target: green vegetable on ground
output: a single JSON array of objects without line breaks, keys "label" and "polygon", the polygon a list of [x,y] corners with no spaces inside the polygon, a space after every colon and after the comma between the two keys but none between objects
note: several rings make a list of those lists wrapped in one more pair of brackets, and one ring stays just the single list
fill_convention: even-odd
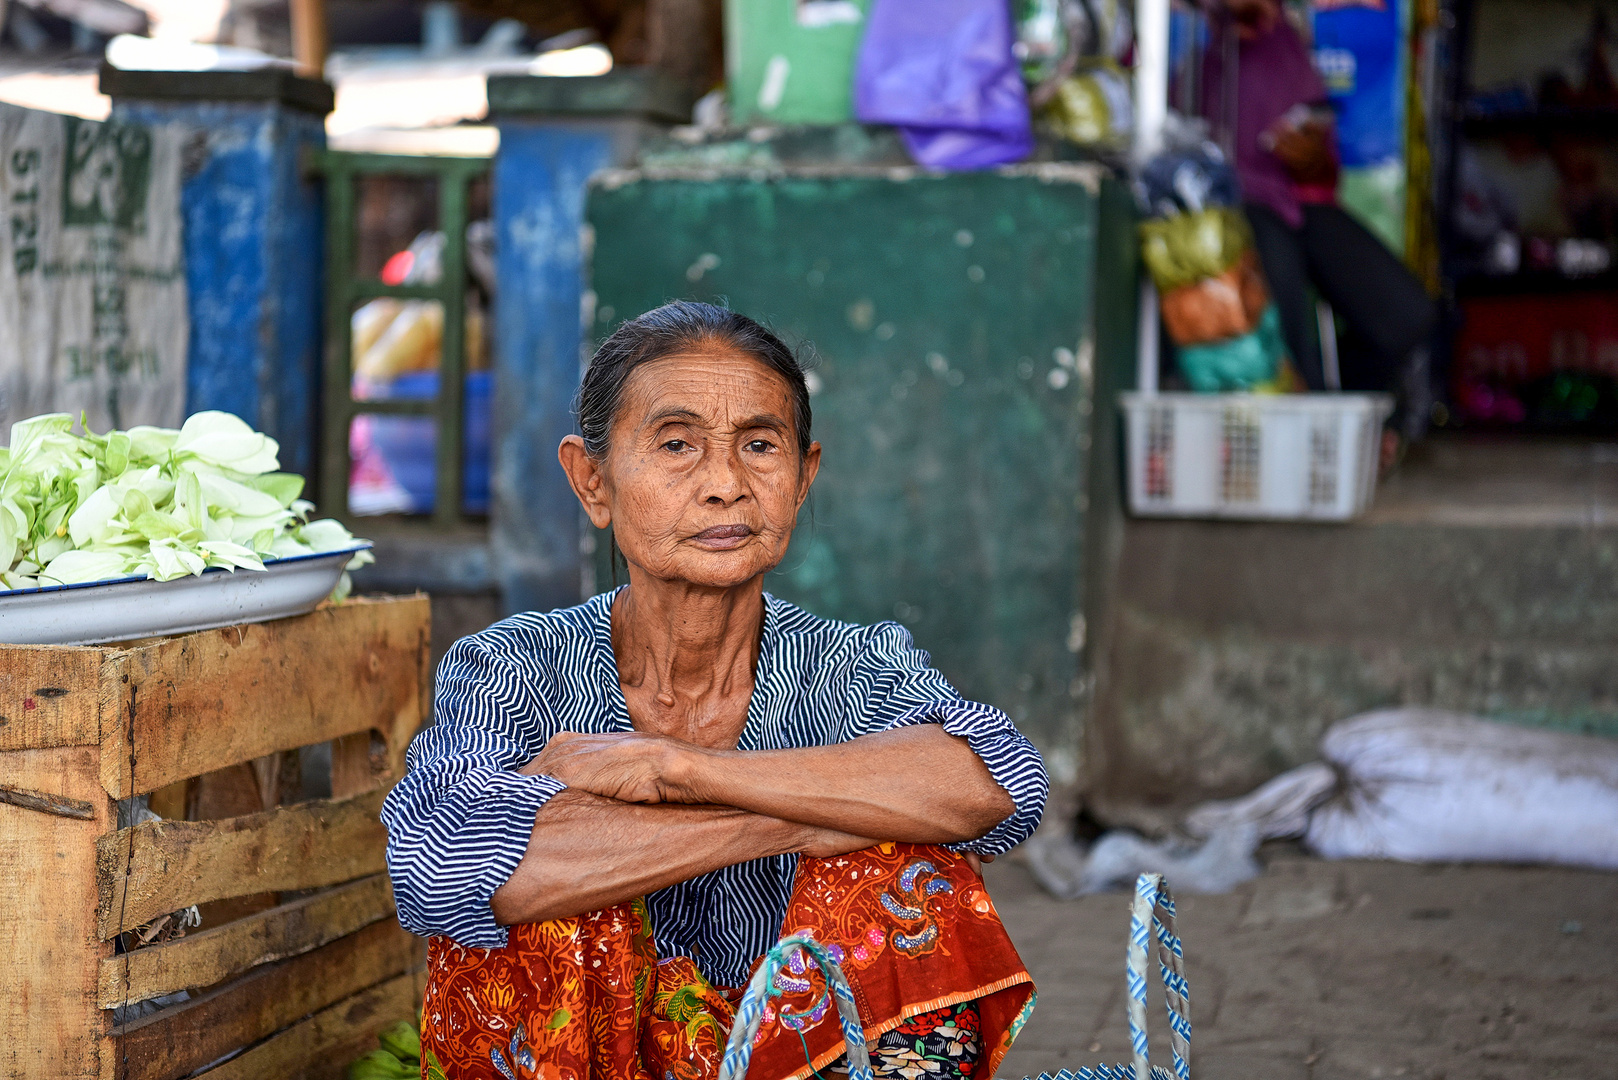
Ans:
[{"label": "green vegetable on ground", "polygon": [[409,1065],[385,1050],[378,1049],[368,1052],[349,1065],[347,1072],[348,1080],[403,1080],[403,1078],[419,1075],[419,1064]]},{"label": "green vegetable on ground", "polygon": [[[199,411],[177,430],[139,426],[126,431],[75,434],[69,414],[44,414],[12,425],[9,447],[0,447],[0,589],[21,589],[140,576],[162,581],[201,573],[210,568],[264,570],[264,560],[342,550],[355,543],[352,534],[334,519],[308,521],[314,504],[302,499],[303,477],[278,471],[278,443],[231,414]],[[373,561],[369,552],[359,552],[346,564],[349,570]],[[349,591],[346,572],[336,595],[340,599]]]},{"label": "green vegetable on ground", "polygon": [[421,1043],[417,1027],[407,1020],[401,1020],[382,1031],[378,1037],[381,1049],[387,1051],[402,1060],[417,1059],[421,1056]]},{"label": "green vegetable on ground", "polygon": [[[348,1080],[399,1080],[406,1077],[420,1077],[422,1072],[419,1021],[399,1020],[378,1034],[379,1049],[370,1051],[350,1064],[347,1071]],[[429,1075],[436,1071],[439,1078],[444,1075],[437,1068],[437,1061],[432,1060]]]}]

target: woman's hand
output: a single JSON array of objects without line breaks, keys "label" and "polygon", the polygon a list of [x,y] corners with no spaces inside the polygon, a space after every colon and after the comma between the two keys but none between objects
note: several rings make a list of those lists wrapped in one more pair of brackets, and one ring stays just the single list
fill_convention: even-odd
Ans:
[{"label": "woman's hand", "polygon": [[1300,183],[1317,184],[1331,183],[1335,178],[1337,163],[1332,147],[1332,126],[1314,118],[1296,126],[1278,124],[1270,130],[1270,150],[1281,162],[1293,180]]},{"label": "woman's hand", "polygon": [[634,732],[591,734],[560,732],[551,739],[537,757],[517,771],[525,775],[548,775],[576,790],[628,803],[688,802],[679,786],[683,756],[694,748],[670,737]]}]

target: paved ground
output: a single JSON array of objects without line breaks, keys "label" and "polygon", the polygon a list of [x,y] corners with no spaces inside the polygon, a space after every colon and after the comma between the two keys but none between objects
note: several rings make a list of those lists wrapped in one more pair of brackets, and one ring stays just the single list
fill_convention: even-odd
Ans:
[{"label": "paved ground", "polygon": [[[1618,1079],[1618,874],[1489,866],[1415,866],[1374,862],[1331,863],[1284,853],[1271,861],[1265,876],[1226,896],[1186,896],[1178,902],[1192,994],[1194,1080],[1334,1080],[1408,1077],[1417,1080]],[[1128,1061],[1122,978],[1129,898],[1116,893],[1067,902],[1051,899],[1015,861],[986,867],[991,893],[1039,988],[1038,1009],[998,1075],[1016,1078],[1066,1066]],[[1161,1001],[1154,994],[1149,1019],[1163,1035]],[[1154,1063],[1170,1064],[1166,1042],[1154,1038]]]}]

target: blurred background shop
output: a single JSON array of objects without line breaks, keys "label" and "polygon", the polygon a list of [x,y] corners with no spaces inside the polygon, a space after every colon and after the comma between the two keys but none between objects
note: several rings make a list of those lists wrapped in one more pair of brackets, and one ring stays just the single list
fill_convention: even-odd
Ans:
[{"label": "blurred background shop", "polygon": [[[584,526],[554,460],[582,356],[619,321],[674,296],[722,298],[817,346],[815,417],[830,450],[811,521],[770,588],[832,616],[905,621],[967,693],[1002,703],[1051,755],[1060,778],[1099,799],[1166,800],[1241,790],[1309,757],[1324,725],[1372,705],[1437,704],[1523,723],[1618,734],[1618,693],[1606,675],[1618,491],[1618,234],[1618,49],[1606,0],[1219,0],[1203,6],[1153,0],[366,0],[7,0],[0,4],[0,90],[14,142],[54,113],[73,206],[138,175],[173,183],[186,316],[157,327],[147,311],[101,322],[79,356],[117,357],[115,382],[160,369],[191,410],[226,408],[276,437],[323,507],[379,543],[359,587],[433,592],[436,649],[512,610],[568,604],[619,579],[609,540]],[[16,283],[61,262],[30,240],[24,156],[11,155],[6,268]],[[46,368],[73,351],[37,345]]]}]

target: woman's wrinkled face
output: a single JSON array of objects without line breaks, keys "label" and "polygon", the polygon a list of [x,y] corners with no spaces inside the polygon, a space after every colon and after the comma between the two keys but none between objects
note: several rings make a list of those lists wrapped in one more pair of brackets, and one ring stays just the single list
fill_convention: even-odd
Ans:
[{"label": "woman's wrinkled face", "polygon": [[819,443],[801,455],[794,432],[792,391],[785,378],[752,356],[719,345],[642,364],[629,374],[603,462],[589,460],[577,436],[563,442],[560,459],[595,526],[610,526],[627,561],[658,578],[715,587],[737,586],[775,567],[785,555],[796,517],[819,467]]}]

